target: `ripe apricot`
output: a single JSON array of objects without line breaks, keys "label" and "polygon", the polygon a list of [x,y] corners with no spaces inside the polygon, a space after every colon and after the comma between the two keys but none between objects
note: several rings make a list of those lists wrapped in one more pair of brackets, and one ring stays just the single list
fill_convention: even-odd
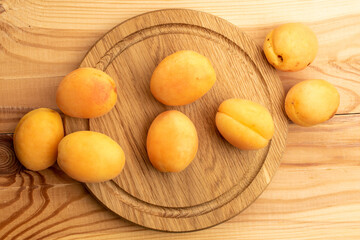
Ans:
[{"label": "ripe apricot", "polygon": [[61,111],[72,117],[83,118],[95,118],[103,115],[110,111],[116,103],[117,97],[116,86],[114,80],[108,75],[102,71],[94,68],[79,68],[66,75],[61,82],[57,90],[56,99],[57,104]]},{"label": "ripe apricot", "polygon": [[28,169],[35,171],[39,171],[49,167],[56,162],[58,145],[64,134],[63,126],[61,117],[57,111],[45,108],[40,108],[29,112],[23,116],[17,125],[13,138],[15,153],[20,162]]},{"label": "ripe apricot", "polygon": [[280,26],[271,31],[266,37],[263,47],[268,62],[276,68],[283,71],[298,71],[307,67],[315,59],[318,49],[318,41],[316,36],[312,30],[303,24],[299,23],[288,23]]},{"label": "ripe apricot", "polygon": [[301,126],[312,126],[323,122],[333,117],[337,110],[340,103],[340,96],[338,92],[334,86],[325,80],[316,79],[314,80],[309,80],[303,81],[295,85],[291,88],[287,94],[285,101],[285,109],[288,116],[293,122]]},{"label": "ripe apricot", "polygon": [[152,165],[160,171],[165,172],[178,172],[184,170],[192,161],[196,155],[198,147],[198,138],[196,128],[190,119],[184,114],[175,110],[170,110],[162,113],[157,116],[152,123],[149,129],[147,137],[147,152]]},{"label": "ripe apricot", "polygon": [[57,161],[60,168],[68,175],[74,179],[83,182],[102,182],[116,177],[123,169],[125,162],[125,156],[123,151],[119,144],[104,134],[90,131],[79,131],[70,134],[64,137],[59,144],[58,149],[58,157]]},{"label": "ripe apricot", "polygon": [[196,52],[187,50],[183,50],[170,55],[163,59],[153,72],[150,83],[150,89],[154,97],[160,102],[166,105],[176,106],[189,104],[200,98],[211,89],[216,80],[216,74],[209,60],[204,56]]},{"label": "ripe apricot", "polygon": [[274,124],[271,115],[267,109],[258,103],[243,99],[228,99],[220,104],[216,117],[216,126],[223,137],[234,146],[240,149],[246,150],[259,149],[264,147],[268,144],[274,133]]}]

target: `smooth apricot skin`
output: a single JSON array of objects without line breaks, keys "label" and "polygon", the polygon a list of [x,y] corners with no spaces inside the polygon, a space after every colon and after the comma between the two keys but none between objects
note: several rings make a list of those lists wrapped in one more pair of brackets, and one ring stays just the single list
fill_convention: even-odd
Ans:
[{"label": "smooth apricot skin", "polygon": [[78,131],[65,136],[58,146],[58,157],[57,162],[59,166],[67,175],[76,180],[82,182],[103,182],[114,178],[120,174],[125,164],[125,155],[119,144],[106,135],[101,133],[90,131]]},{"label": "smooth apricot skin", "polygon": [[53,110],[46,108],[39,108],[28,113],[23,116],[17,125],[15,130],[13,140],[15,152],[17,157],[23,166],[30,170],[37,171],[43,170],[51,166],[56,162],[58,145],[64,134],[62,119],[59,113]]},{"label": "smooth apricot skin", "polygon": [[62,112],[72,117],[83,118],[93,118],[101,116],[109,112],[115,105],[117,98],[117,92],[114,80],[108,75],[102,71],[94,68],[79,68],[65,76],[58,87],[56,94],[56,103]]},{"label": "smooth apricot skin", "polygon": [[163,59],[153,72],[150,83],[150,88],[151,92],[156,99],[163,104],[172,106],[185,105],[193,102],[200,98],[208,92],[214,84],[216,80],[216,75],[210,61],[204,56],[196,52],[187,50],[183,50],[170,55]]},{"label": "smooth apricot skin", "polygon": [[244,150],[253,150],[262,148],[267,146],[274,133],[274,124],[271,115],[267,109],[258,103],[243,99],[228,99],[221,103],[217,112],[215,121],[218,129],[221,134],[229,143],[238,148]]},{"label": "smooth apricot skin", "polygon": [[198,138],[196,128],[190,119],[184,114],[175,110],[170,110],[162,113],[157,116],[152,123],[149,129],[147,137],[147,150],[150,161],[155,168],[162,172],[179,172],[183,170],[192,162],[196,155],[198,147]]},{"label": "smooth apricot skin", "polygon": [[293,122],[301,126],[308,127],[321,123],[328,120],[334,116],[339,106],[340,102],[340,96],[337,90],[333,85],[326,81],[318,79],[310,80],[303,81],[295,85],[291,88],[287,94],[285,101],[285,109],[288,116]]},{"label": "smooth apricot skin", "polygon": [[265,55],[269,63],[277,69],[284,71],[298,71],[304,69],[313,62],[318,51],[318,41],[316,36],[312,30],[303,24],[299,23],[288,23],[280,26],[271,31],[266,37],[263,47]]}]

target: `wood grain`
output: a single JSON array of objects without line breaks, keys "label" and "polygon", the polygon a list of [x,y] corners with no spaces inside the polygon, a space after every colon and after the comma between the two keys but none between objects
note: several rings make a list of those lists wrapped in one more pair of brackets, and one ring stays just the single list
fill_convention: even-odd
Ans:
[{"label": "wood grain", "polygon": [[[212,15],[196,11],[179,10],[164,10],[147,13],[128,20],[113,29],[98,41],[83,60],[81,67],[95,67],[108,73],[116,81],[118,92],[118,100],[114,109],[103,117],[83,121],[82,127],[89,121],[89,130],[101,132],[109,136],[121,145],[127,158],[125,168],[119,176],[111,181],[87,185],[90,191],[107,207],[126,219],[153,229],[169,231],[192,231],[215,225],[228,219],[240,212],[255,200],[268,184],[278,165],[284,148],[287,131],[287,122],[283,110],[284,92],[280,81],[274,71],[267,63],[260,48],[242,32],[232,24]],[[213,65],[217,74],[217,81],[213,88],[202,98],[191,104],[179,107],[167,107],[157,101],[150,92],[149,82],[152,72],[162,59],[175,52],[183,49],[194,50],[209,58]],[[148,160],[145,141],[148,129],[154,118],[162,112],[171,109],[176,109],[188,115],[196,126],[200,142],[197,157],[186,170],[176,174],[164,174],[154,169]],[[214,125],[214,117],[221,102],[230,98],[241,98],[250,99],[267,107],[272,114],[276,131],[268,147],[258,151],[240,151],[229,144],[221,137]],[[72,124],[71,131],[81,130],[76,124]],[[66,122],[79,121],[65,116]]]},{"label": "wood grain", "polygon": [[[360,235],[360,177],[359,173],[360,169],[360,115],[344,115],[335,117],[327,123],[303,131],[304,128],[291,124],[284,158],[280,167],[266,191],[247,209],[239,215],[220,225],[202,231],[179,234],[173,234],[154,231],[137,226],[118,217],[110,211],[106,210],[93,199],[79,183],[70,179],[55,166],[39,173],[23,170],[16,174],[0,175],[0,224],[0,239],[143,239],[247,239],[251,240],[266,239],[293,239],[297,240],[320,239],[357,239]],[[11,145],[11,135],[0,135],[2,147],[6,141]],[[6,156],[14,156],[9,147]],[[3,154],[4,148],[0,147],[0,154]],[[316,157],[308,157],[312,153]],[[1,163],[5,158],[0,158]]]},{"label": "wood grain", "polygon": [[[309,129],[290,125],[286,151],[281,166],[268,188],[253,205],[236,217],[218,226],[202,231],[183,234],[169,234],[148,230],[125,221],[105,210],[77,183],[65,177],[55,167],[37,174],[27,171],[0,177],[0,222],[7,224],[1,225],[0,239],[186,239],[296,239],[300,240],[339,239],[360,239],[359,169],[360,149],[359,128],[360,122],[359,115],[338,115],[329,122]],[[208,12],[225,19],[239,27],[260,45],[268,31],[279,24],[289,22],[304,22],[315,31],[320,43],[319,53],[314,63],[307,69],[294,74],[278,72],[286,90],[295,83],[306,78],[324,78],[337,86],[341,94],[341,103],[338,113],[360,113],[359,102],[360,2],[356,0],[312,1],[297,0],[293,1],[237,1],[233,0],[219,1],[193,0],[165,1],[113,1],[33,0],[29,1],[11,0],[0,0],[0,107],[0,137],[4,138],[4,133],[12,133],[22,113],[9,115],[9,109],[45,107],[56,108],[53,93],[62,77],[78,66],[89,48],[105,33],[120,22],[144,12],[164,8],[187,8]],[[10,147],[0,147],[0,156],[13,156],[9,151]],[[49,187],[46,195],[42,194],[45,187]],[[11,146],[11,141],[6,139],[7,146]],[[40,178],[45,179],[44,183],[40,183]],[[7,162],[1,157],[0,162]],[[23,219],[30,219],[25,224]]]},{"label": "wood grain", "polygon": [[57,108],[53,94],[61,78],[76,67],[96,40],[117,24],[129,18],[148,11],[165,8],[190,8],[211,13],[223,18],[238,26],[261,46],[268,31],[281,23],[301,21],[307,24],[313,29],[318,37],[320,49],[317,57],[311,67],[295,74],[278,72],[286,90],[299,81],[310,78],[324,78],[337,86],[341,95],[341,101],[338,113],[360,113],[360,85],[358,80],[360,75],[359,59],[360,29],[360,2],[355,0],[351,1],[301,1],[282,2],[264,1],[260,2],[226,1],[215,1],[211,2],[202,0],[192,1],[143,1],[119,2],[79,1],[65,0],[60,2],[55,0],[46,1],[40,0],[24,1],[8,0],[1,0],[0,3],[4,10],[0,15],[0,71],[0,100],[1,106],[13,107],[17,106],[32,107],[40,106]]}]

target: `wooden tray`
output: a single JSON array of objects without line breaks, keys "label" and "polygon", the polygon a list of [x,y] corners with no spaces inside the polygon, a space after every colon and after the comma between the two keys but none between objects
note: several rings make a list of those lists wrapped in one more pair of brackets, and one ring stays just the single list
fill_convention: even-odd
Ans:
[{"label": "wooden tray", "polygon": [[[149,228],[167,231],[190,231],[206,228],[222,222],[238,214],[252,203],[268,185],[280,162],[281,155],[284,149],[287,132],[287,122],[282,109],[284,97],[283,87],[275,72],[266,61],[260,48],[237,27],[224,20],[206,13],[188,10],[164,10],[147,13],[128,20],[115,27],[96,43],[83,60],[81,67],[89,66],[98,68],[108,73],[116,81],[118,92],[118,100],[114,109],[108,114],[99,118],[87,120],[65,117],[66,133],[85,129],[104,133],[116,140],[124,149],[126,156],[126,165],[122,173],[115,179],[106,182],[86,185],[96,198],[115,213],[128,220]],[[194,50],[208,57],[212,62],[217,75],[217,81],[211,90],[199,100],[189,105],[178,107],[167,107],[155,100],[149,89],[149,83],[152,72],[160,61],[168,55],[182,49]],[[153,119],[160,113],[170,109],[176,109],[186,114],[194,123],[197,129],[199,138],[199,148],[196,158],[187,169],[179,173],[162,173],[153,168],[148,159],[146,149],[146,139],[147,131]],[[223,139],[217,130],[214,121],[217,108],[223,100],[234,97],[250,99],[266,106],[272,114],[275,122],[275,134],[269,146],[258,151],[242,151],[232,146]]]}]

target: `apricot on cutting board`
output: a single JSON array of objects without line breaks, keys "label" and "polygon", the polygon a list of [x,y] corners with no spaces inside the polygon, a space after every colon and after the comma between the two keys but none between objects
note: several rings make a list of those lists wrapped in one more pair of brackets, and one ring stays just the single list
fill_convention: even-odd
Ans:
[{"label": "apricot on cutting board", "polygon": [[340,102],[340,96],[337,90],[333,85],[328,82],[324,80],[315,79],[313,80],[309,80],[303,81],[295,85],[291,88],[287,94],[285,101],[285,109],[288,116],[293,122],[301,126],[305,126],[306,127],[315,125],[323,122],[333,117],[338,109]]},{"label": "apricot on cutting board", "polygon": [[183,50],[170,55],[163,59],[153,72],[150,83],[150,90],[154,97],[160,102],[166,105],[176,106],[189,104],[200,98],[208,92],[214,84],[216,80],[216,75],[210,61],[204,56],[196,52],[188,50]]},{"label": "apricot on cutting board", "polygon": [[64,137],[59,144],[58,149],[58,157],[57,162],[60,168],[70,177],[81,182],[102,182],[116,177],[123,169],[125,162],[125,156],[123,151],[119,144],[106,135],[101,133],[90,131],[79,131],[70,134]]},{"label": "apricot on cutting board", "polygon": [[216,117],[216,126],[223,137],[231,144],[239,149],[248,150],[259,149],[267,146],[274,133],[274,125],[272,117],[268,110],[260,104],[244,99],[228,99],[220,104]]},{"label": "apricot on cutting board", "polygon": [[179,172],[185,169],[192,161],[196,155],[198,147],[198,138],[196,128],[190,119],[184,114],[175,110],[169,110],[171,111],[166,111],[158,115],[153,121],[149,129],[147,137],[147,150],[150,161],[155,168],[162,172]]},{"label": "apricot on cutting board", "polygon": [[287,23],[276,28],[267,35],[263,46],[264,52],[269,63],[277,69],[284,71],[298,71],[303,69],[312,63],[316,56],[318,49],[318,41],[316,36],[312,30],[303,24],[299,23]]},{"label": "apricot on cutting board", "polygon": [[115,104],[117,99],[117,94],[115,82],[111,77],[101,70],[93,68],[79,68],[65,76],[58,87],[56,95],[56,102],[61,111],[72,117],[83,118],[93,118],[101,116],[105,114],[111,110]]},{"label": "apricot on cutting board", "polygon": [[29,112],[23,116],[17,125],[14,134],[13,140],[15,152],[18,159],[26,168],[35,171],[45,170],[56,162],[58,145],[64,134],[62,119],[58,112],[47,108],[40,108]]}]

